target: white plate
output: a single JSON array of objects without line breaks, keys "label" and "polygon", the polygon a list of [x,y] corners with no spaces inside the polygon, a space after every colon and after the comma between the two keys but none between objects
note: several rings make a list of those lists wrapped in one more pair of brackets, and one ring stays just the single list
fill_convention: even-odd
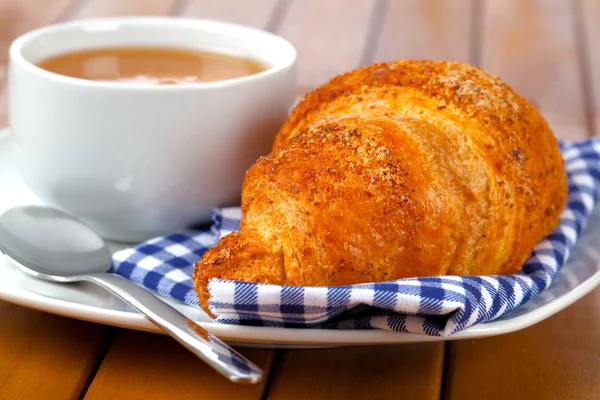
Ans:
[{"label": "white plate", "polygon": [[[65,285],[41,281],[22,273],[2,257],[0,261],[0,299],[27,307],[78,319],[142,331],[159,332],[155,326],[123,303],[98,287],[86,283]],[[596,212],[577,248],[550,288],[540,296],[500,319],[490,323],[477,325],[453,335],[450,339],[479,338],[507,333],[528,327],[552,315],[568,306],[589,292],[600,283],[600,220],[600,213]],[[247,327],[216,324],[200,309],[167,299],[170,304],[221,338],[231,343],[253,346],[278,347],[301,347],[354,345],[440,341],[448,339],[420,335],[374,330],[344,330],[290,329],[263,327]],[[0,133],[0,213],[13,206],[39,203],[38,199],[32,194],[22,181],[15,167],[6,131]],[[119,244],[114,244],[114,249],[120,248]]]}]

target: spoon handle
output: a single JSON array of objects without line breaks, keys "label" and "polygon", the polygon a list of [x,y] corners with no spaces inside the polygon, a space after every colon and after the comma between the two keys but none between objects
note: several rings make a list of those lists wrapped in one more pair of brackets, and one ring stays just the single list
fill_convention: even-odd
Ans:
[{"label": "spoon handle", "polygon": [[263,377],[263,372],[257,366],[216,337],[200,326],[187,318],[175,309],[146,290],[141,288],[128,280],[118,275],[110,273],[99,273],[81,276],[82,280],[90,281],[99,285],[127,303],[209,365],[231,381],[241,383],[257,383]]}]

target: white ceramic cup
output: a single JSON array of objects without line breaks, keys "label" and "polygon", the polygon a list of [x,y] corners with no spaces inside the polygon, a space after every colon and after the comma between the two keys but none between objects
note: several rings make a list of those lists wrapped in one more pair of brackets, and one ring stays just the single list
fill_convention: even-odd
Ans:
[{"label": "white ceramic cup", "polygon": [[[139,241],[193,224],[210,220],[211,208],[238,203],[245,172],[259,156],[268,153],[274,136],[294,100],[296,51],[292,45],[280,37],[263,31],[231,24],[205,20],[162,17],[135,17],[76,21],[47,27],[30,32],[15,40],[10,49],[10,133],[19,169],[25,181],[43,202],[69,212],[90,225],[106,238],[124,241]],[[249,76],[216,82],[175,85],[160,85],[93,81],[63,76],[43,70],[35,64],[52,56],[79,50],[121,46],[146,46],[182,48],[214,51],[250,57],[267,65],[266,71]]]}]

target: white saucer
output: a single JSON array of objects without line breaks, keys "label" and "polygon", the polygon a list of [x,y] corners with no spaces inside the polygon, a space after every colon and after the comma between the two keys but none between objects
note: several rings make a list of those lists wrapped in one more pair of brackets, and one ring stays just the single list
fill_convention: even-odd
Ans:
[{"label": "white saucer", "polygon": [[[142,331],[159,332],[157,328],[143,317],[120,301],[98,287],[83,283],[66,285],[40,281],[21,272],[2,257],[0,261],[0,299],[27,307],[73,318]],[[596,212],[568,263],[562,269],[551,287],[540,296],[496,321],[471,327],[452,336],[451,340],[492,336],[520,330],[543,320],[572,304],[600,284],[600,232],[600,212]],[[216,324],[200,309],[170,300],[166,300],[189,318],[199,322],[207,329],[228,342],[251,346],[276,347],[307,347],[424,342],[448,340],[443,338],[375,330],[342,330],[292,329],[257,327],[246,327]],[[9,144],[8,131],[0,131],[0,213],[11,207],[26,204],[35,204],[40,202],[23,183],[15,167]],[[116,250],[120,245],[114,244]]]}]

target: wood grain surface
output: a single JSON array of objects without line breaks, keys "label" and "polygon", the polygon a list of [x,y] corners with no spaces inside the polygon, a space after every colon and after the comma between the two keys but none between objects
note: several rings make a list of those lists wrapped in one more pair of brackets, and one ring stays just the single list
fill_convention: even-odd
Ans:
[{"label": "wood grain surface", "polygon": [[[574,305],[543,322],[519,332],[487,339],[391,346],[282,351],[247,349],[241,351],[270,374],[259,386],[232,385],[168,337],[115,329],[51,315],[0,302],[0,399],[306,399],[507,399],[600,399],[600,342],[596,339],[600,330],[600,290],[596,290]],[[337,74],[367,63],[405,58],[452,59],[474,63],[505,79],[538,106],[556,133],[566,139],[579,140],[600,130],[600,0],[256,0],[250,1],[226,0],[0,0],[0,128],[6,123],[6,92],[1,92],[5,81],[8,45],[16,36],[36,27],[63,20],[118,15],[172,15],[224,20],[269,30],[288,38],[298,49],[298,86],[302,93]]]},{"label": "wood grain surface", "polygon": [[178,15],[190,17],[219,20],[250,26],[263,29],[267,28],[276,8],[281,1],[279,0],[257,0],[241,2],[238,0],[192,0],[182,7]]},{"label": "wood grain surface", "polygon": [[323,83],[338,74],[360,66],[361,58],[367,42],[372,14],[376,8],[377,0],[330,0],[326,1],[314,0],[294,1],[289,7],[282,21],[277,33],[289,40],[296,48],[298,53],[298,86],[303,90],[308,90],[319,84]]},{"label": "wood grain surface", "polygon": [[42,399],[57,400],[80,399],[87,387],[110,342],[113,328],[72,319],[61,317],[0,302],[0,399],[13,400]]},{"label": "wood grain surface", "polygon": [[[85,396],[85,400],[182,399],[238,399],[243,400],[260,399],[267,380],[255,385],[234,384],[222,377],[171,338],[152,334],[121,330],[115,340]],[[237,349],[267,373],[268,375],[274,354],[273,350],[245,349]]]},{"label": "wood grain surface", "polygon": [[448,348],[444,384],[444,398],[448,400],[489,399],[568,400],[600,399],[600,342],[598,338],[600,331],[600,313],[597,308],[600,303],[600,290],[597,289],[572,306],[543,322],[521,331],[501,336],[477,340],[466,340],[451,342]]},{"label": "wood grain surface", "polygon": [[321,399],[417,399],[428,400],[438,399],[440,395],[444,348],[442,343],[434,344],[425,343],[405,345],[286,351],[283,355],[280,362],[274,373],[267,400]]},{"label": "wood grain surface", "polygon": [[481,42],[481,67],[501,77],[536,105],[540,110],[555,133],[562,138],[580,140],[588,135],[586,123],[582,82],[576,49],[574,18],[569,0],[485,0],[482,5]]},{"label": "wood grain surface", "polygon": [[79,19],[118,16],[151,15],[169,15],[179,2],[176,0],[83,0],[80,5],[70,17],[70,19]]},{"label": "wood grain surface", "polygon": [[587,115],[591,132],[595,135],[600,135],[600,47],[599,43],[600,37],[600,0],[573,0],[573,9],[576,15],[575,21],[580,41],[580,63],[582,68],[584,88],[586,91],[586,101]]},{"label": "wood grain surface", "polygon": [[471,54],[473,23],[473,17],[475,0],[451,0],[427,1],[411,0],[407,1],[389,1],[381,26],[381,31],[375,47],[373,59],[366,62],[383,62],[401,59],[427,59],[472,62]]}]

